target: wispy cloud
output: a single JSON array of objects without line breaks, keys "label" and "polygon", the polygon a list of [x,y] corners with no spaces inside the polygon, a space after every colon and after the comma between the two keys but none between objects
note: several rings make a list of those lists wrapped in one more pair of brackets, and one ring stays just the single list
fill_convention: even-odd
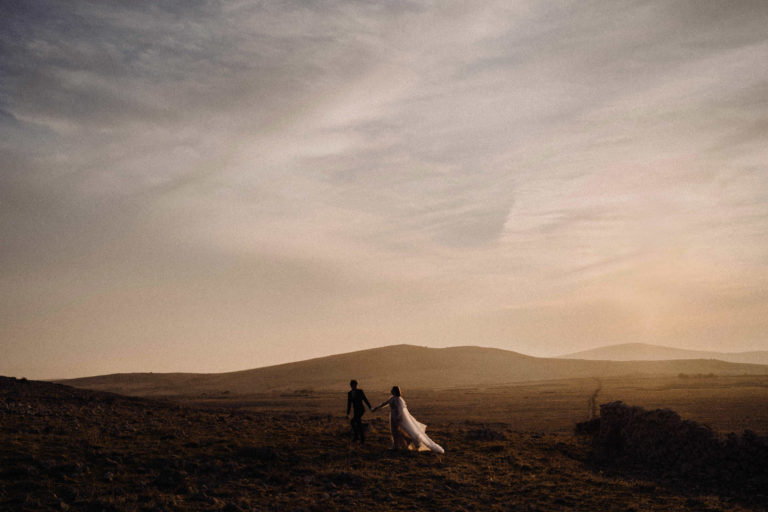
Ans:
[{"label": "wispy cloud", "polygon": [[[394,342],[490,344],[533,353],[563,353],[605,343],[642,339],[697,348],[765,349],[765,288],[768,281],[768,151],[765,139],[768,79],[765,3],[637,2],[321,2],[254,3],[201,1],[145,4],[113,2],[5,2],[0,8],[0,234],[2,342],[9,370],[31,368],[41,377],[147,368],[144,353],[156,354],[157,369],[233,369]],[[83,364],[79,352],[99,354]]]}]

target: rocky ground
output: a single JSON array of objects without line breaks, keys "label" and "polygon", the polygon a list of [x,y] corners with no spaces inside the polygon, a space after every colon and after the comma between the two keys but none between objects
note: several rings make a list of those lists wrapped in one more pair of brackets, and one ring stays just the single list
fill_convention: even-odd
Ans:
[{"label": "rocky ground", "polygon": [[0,378],[0,510],[265,510],[446,510],[592,511],[691,510],[765,510],[765,503],[723,493],[716,494],[691,486],[668,487],[661,479],[630,477],[613,468],[603,473],[590,457],[592,447],[573,435],[560,433],[539,434],[517,431],[502,423],[446,422],[430,425],[430,435],[447,450],[442,458],[430,453],[389,452],[385,417],[372,417],[368,444],[363,448],[349,443],[348,426],[343,417],[301,412],[281,413],[202,408],[76,389],[49,383]]}]

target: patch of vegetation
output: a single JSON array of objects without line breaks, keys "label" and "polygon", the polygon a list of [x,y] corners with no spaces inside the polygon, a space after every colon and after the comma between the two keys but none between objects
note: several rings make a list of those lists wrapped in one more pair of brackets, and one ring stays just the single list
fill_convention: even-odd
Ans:
[{"label": "patch of vegetation", "polygon": [[674,411],[667,409],[647,410],[617,402],[601,405],[600,418],[579,424],[575,427],[578,434],[589,436],[592,448],[591,459],[597,466],[629,474],[636,474],[684,488],[706,491],[736,498],[763,507],[768,506],[768,498],[765,494],[768,487],[768,437],[761,437],[748,430],[740,435],[731,433],[724,438],[705,425],[683,419]]}]

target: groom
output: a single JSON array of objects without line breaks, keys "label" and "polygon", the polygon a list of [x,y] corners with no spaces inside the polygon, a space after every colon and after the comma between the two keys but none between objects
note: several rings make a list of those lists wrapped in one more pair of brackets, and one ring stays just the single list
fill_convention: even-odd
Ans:
[{"label": "groom", "polygon": [[365,411],[363,403],[367,405],[369,410],[372,408],[363,390],[357,388],[358,382],[354,379],[350,381],[351,390],[348,392],[348,396],[346,417],[349,417],[350,408],[353,408],[353,417],[351,423],[353,434],[353,441],[359,441],[362,445],[364,442],[364,429],[361,419]]}]

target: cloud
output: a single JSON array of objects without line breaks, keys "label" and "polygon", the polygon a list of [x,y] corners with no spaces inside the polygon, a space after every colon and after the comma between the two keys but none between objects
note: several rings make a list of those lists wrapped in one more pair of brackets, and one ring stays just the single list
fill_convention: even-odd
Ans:
[{"label": "cloud", "polygon": [[[130,345],[161,353],[165,368],[196,369],[254,366],[347,349],[351,340],[372,346],[406,340],[437,345],[485,331],[476,326],[499,311],[513,311],[485,341],[507,348],[558,353],[588,347],[592,334],[606,340],[630,336],[647,316],[636,308],[659,300],[671,309],[657,343],[684,339],[692,347],[742,340],[745,349],[759,347],[755,335],[744,336],[737,323],[756,325],[768,258],[764,132],[768,10],[762,1],[725,7],[697,2],[489,2],[480,6],[457,2],[337,2],[161,2],[148,5],[114,2],[5,2],[0,9],[0,211],[2,314],[15,319],[0,339],[20,368],[61,340],[62,347],[98,351],[104,358],[77,371],[96,373],[128,361],[141,370],[141,357],[127,358]],[[715,335],[697,343],[701,326],[671,321],[692,311],[722,319]],[[203,363],[210,338],[222,343],[218,362]],[[586,326],[567,351],[562,337],[576,324]],[[718,298],[696,307],[679,297],[708,295]],[[186,346],[190,357],[174,368],[172,355]],[[664,287],[679,272],[674,290]]]}]

